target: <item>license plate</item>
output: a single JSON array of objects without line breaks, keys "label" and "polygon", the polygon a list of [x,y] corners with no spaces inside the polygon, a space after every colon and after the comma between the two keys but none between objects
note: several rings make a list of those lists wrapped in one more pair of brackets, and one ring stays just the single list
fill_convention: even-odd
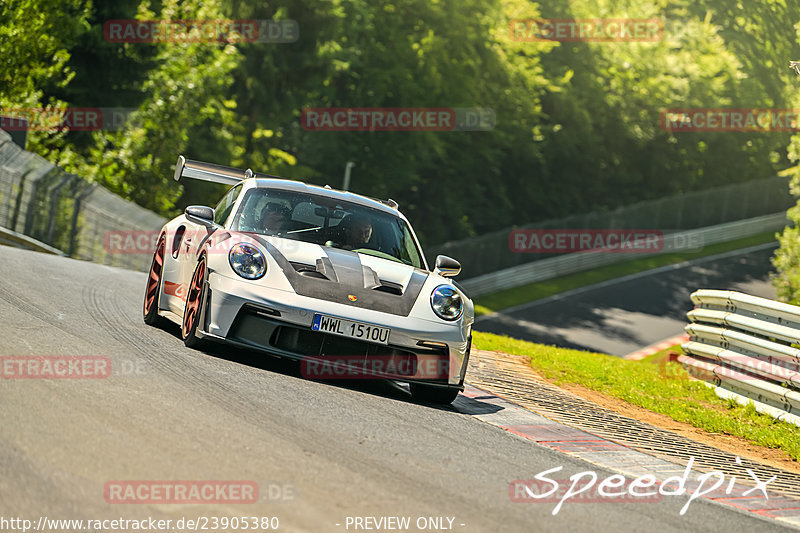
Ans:
[{"label": "license plate", "polygon": [[315,314],[312,326],[312,330],[366,341],[375,343],[388,344],[390,329],[328,316],[325,315]]}]

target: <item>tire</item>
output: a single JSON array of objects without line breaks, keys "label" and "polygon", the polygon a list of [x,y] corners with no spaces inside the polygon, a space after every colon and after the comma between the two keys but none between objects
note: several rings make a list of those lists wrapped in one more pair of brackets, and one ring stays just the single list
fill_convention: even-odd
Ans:
[{"label": "tire", "polygon": [[184,310],[181,333],[184,343],[186,347],[198,349],[202,347],[207,343],[196,335],[199,319],[202,314],[202,309],[204,293],[206,273],[206,258],[201,258],[196,268],[187,292],[186,306]]},{"label": "tire", "polygon": [[416,401],[422,403],[428,403],[448,405],[452,403],[456,398],[460,391],[456,389],[435,387],[417,383],[409,383],[412,398]]},{"label": "tire", "polygon": [[148,325],[158,327],[163,326],[166,320],[158,314],[159,304],[165,258],[166,236],[162,234],[154,253],[145,292],[143,306],[143,321]]}]

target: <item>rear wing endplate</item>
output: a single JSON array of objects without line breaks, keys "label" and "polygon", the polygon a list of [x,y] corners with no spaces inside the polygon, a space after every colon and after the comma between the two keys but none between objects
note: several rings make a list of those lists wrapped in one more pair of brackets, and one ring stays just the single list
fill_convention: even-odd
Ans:
[{"label": "rear wing endplate", "polygon": [[181,178],[189,178],[229,185],[235,185],[247,178],[256,176],[251,169],[244,170],[188,159],[180,154],[175,168],[174,179],[179,182]]}]

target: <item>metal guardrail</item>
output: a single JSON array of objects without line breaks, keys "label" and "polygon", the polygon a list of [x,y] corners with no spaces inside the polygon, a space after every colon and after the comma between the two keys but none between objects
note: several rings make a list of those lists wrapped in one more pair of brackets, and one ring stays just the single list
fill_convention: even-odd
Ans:
[{"label": "metal guardrail", "polygon": [[800,363],[800,307],[732,291],[714,290],[698,290],[690,296],[696,308],[687,314],[691,322],[685,329],[690,338],[682,347],[685,353],[677,359],[690,374],[716,386],[720,396],[734,398],[743,403],[750,399],[761,410],[792,423],[800,424]]},{"label": "metal guardrail", "polygon": [[58,249],[24,235],[9,230],[0,226],[0,244],[7,245],[53,255],[66,256],[64,252]]},{"label": "metal guardrail", "polygon": [[[0,129],[0,226],[29,237],[64,252],[71,257],[109,265],[142,270],[148,269],[151,254],[133,253],[119,253],[105,244],[109,231],[155,232],[165,223],[166,219],[115,195],[102,187],[65,172],[37,155],[23,150],[13,143],[9,135]],[[631,255],[615,253],[583,253],[557,255],[460,281],[472,297],[630,259]],[[726,186],[721,207],[702,209],[704,213],[716,213],[717,218],[760,211],[783,202],[788,190],[782,177]],[[711,244],[747,236],[767,230],[778,230],[786,225],[785,212],[704,228],[665,234],[663,252],[683,248],[675,245],[678,241]],[[647,214],[669,213],[677,216],[676,223],[694,212],[682,203],[665,210],[660,203],[646,202],[608,214],[598,213],[543,223],[534,227],[620,227],[619,223],[640,219]],[[469,242],[479,247],[474,251],[482,258],[498,256],[494,253],[496,234]],[[714,191],[686,194],[706,206],[706,197]],[[505,232],[499,241],[508,254],[521,258],[524,254],[513,254],[508,249],[508,236]],[[746,209],[728,209],[744,198],[749,198]],[[474,265],[457,256],[464,263],[465,273]],[[651,222],[661,219],[651,216]]]},{"label": "metal guardrail", "polygon": [[514,230],[583,229],[635,229],[642,230],[653,229],[668,232],[676,232],[719,225],[744,219],[748,219],[785,211],[796,204],[796,199],[789,192],[789,177],[774,176],[745,182],[733,183],[708,189],[686,192],[625,206],[612,210],[578,213],[567,217],[520,225],[465,239],[438,244],[426,244],[425,248],[429,261],[441,253],[461,261],[463,268],[460,279],[469,279],[533,262],[552,259],[554,255],[542,253],[516,253],[509,248],[509,234]]},{"label": "metal guardrail", "polygon": [[777,231],[783,228],[789,223],[784,212],[767,215],[723,224],[664,235],[664,245],[662,250],[656,253],[647,254],[639,253],[635,254],[605,253],[589,251],[562,255],[505,269],[468,279],[459,281],[471,297],[475,297],[501,290],[513,288],[527,284],[546,280],[627,260],[677,251],[687,251],[678,243],[697,242],[709,245],[739,239],[767,231]]},{"label": "metal guardrail", "polygon": [[22,150],[5,131],[0,130],[0,226],[8,230],[8,235],[23,235],[40,244],[62,252],[71,257],[109,265],[147,271],[151,258],[146,254],[117,253],[107,245],[108,232],[143,231],[150,232],[157,231],[165,223],[166,219],[116,195],[96,184],[90,183],[55,166],[36,154]]}]

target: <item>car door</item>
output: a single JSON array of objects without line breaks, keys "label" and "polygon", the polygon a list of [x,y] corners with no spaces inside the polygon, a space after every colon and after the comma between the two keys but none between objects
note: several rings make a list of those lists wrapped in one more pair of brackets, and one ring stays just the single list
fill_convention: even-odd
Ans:
[{"label": "car door", "polygon": [[[184,224],[185,228],[180,242],[176,241],[176,245],[180,284],[179,294],[184,297],[173,300],[171,306],[179,309],[173,311],[182,316],[185,305],[185,296],[197,265],[198,253],[208,237],[217,228],[209,228],[204,225],[185,220]],[[238,184],[226,193],[217,205],[214,211],[214,221],[217,227],[223,227],[230,214],[242,189],[242,185]]]}]

